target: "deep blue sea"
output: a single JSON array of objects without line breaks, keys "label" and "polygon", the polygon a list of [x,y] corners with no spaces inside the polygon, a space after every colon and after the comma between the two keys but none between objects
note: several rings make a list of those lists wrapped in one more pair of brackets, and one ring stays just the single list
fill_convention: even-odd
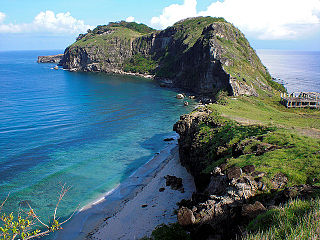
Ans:
[{"label": "deep blue sea", "polygon": [[289,93],[302,91],[307,92],[320,92],[320,51],[293,51],[271,50],[258,50],[257,52],[262,62],[268,69],[272,76],[280,80],[279,82],[283,84],[287,89]]},{"label": "deep blue sea", "polygon": [[[66,216],[72,212],[76,205],[84,206],[115,187],[167,145],[163,139],[172,135],[172,125],[178,120],[180,115],[191,111],[194,106],[184,107],[183,100],[175,99],[176,91],[168,89],[161,88],[151,80],[136,77],[91,73],[77,73],[52,69],[54,64],[36,64],[37,56],[61,53],[63,51],[20,51],[16,52],[0,52],[0,196],[3,200],[10,192],[10,197],[6,205],[8,211],[15,210],[20,206],[25,206],[26,199],[37,210],[37,214],[43,217],[45,222],[55,206],[60,185],[65,183],[72,187],[60,207],[59,215]],[[263,50],[257,52],[273,76],[282,80],[289,91],[320,91],[320,52],[296,52]]]},{"label": "deep blue sea", "polygon": [[55,206],[60,185],[65,183],[72,187],[60,207],[60,215],[65,216],[71,213],[78,204],[82,207],[113,188],[124,180],[140,166],[147,162],[167,144],[162,139],[173,135],[172,128],[179,116],[192,110],[193,106],[185,107],[183,101],[175,98],[176,91],[162,88],[151,80],[135,77],[90,73],[74,73],[62,70],[52,70],[53,64],[36,64],[37,55],[57,54],[63,51],[20,51],[18,52],[0,52],[0,194],[0,199],[4,199],[10,192],[10,197],[6,205],[6,210],[15,210],[20,205],[24,206],[26,199],[46,221]]}]

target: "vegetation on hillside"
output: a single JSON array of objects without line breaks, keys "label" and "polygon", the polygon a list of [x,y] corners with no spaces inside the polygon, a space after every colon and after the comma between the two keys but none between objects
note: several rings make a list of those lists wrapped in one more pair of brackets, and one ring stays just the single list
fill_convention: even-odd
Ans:
[{"label": "vegetation on hillside", "polygon": [[135,55],[131,58],[125,61],[124,66],[124,71],[129,72],[145,74],[153,74],[157,66],[157,62],[153,60],[149,57],[147,58],[140,54],[136,54],[138,55]]},{"label": "vegetation on hillside", "polygon": [[249,224],[248,229],[250,233],[243,240],[272,240],[276,239],[287,240],[293,240],[300,239],[298,240],[320,239],[320,199],[312,199],[310,200],[292,200],[283,206],[276,209],[270,210],[259,216]]},{"label": "vegetation on hillside", "polygon": [[131,22],[122,21],[118,22],[111,22],[107,25],[110,27],[122,27],[127,28],[140,33],[143,34],[148,34],[156,31],[155,29],[151,28],[150,27],[146,25],[141,23],[139,24],[135,22]]}]

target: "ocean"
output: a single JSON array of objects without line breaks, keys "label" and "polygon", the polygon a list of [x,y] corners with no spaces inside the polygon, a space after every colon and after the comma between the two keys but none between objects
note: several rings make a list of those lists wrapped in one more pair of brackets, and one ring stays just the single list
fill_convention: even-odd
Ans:
[{"label": "ocean", "polygon": [[257,53],[260,58],[262,62],[268,69],[271,75],[275,78],[286,87],[289,93],[296,92],[320,92],[320,51],[294,51],[272,50],[258,50]]},{"label": "ocean", "polygon": [[[180,115],[191,111],[194,106],[193,102],[187,107],[183,106],[183,101],[175,98],[177,92],[173,89],[161,88],[151,80],[136,77],[105,74],[101,73],[78,73],[52,69],[56,64],[36,64],[37,56],[61,53],[63,51],[19,51],[15,52],[0,52],[0,199],[4,199],[10,193],[5,209],[12,212],[21,207],[26,207],[26,201],[34,208],[44,221],[48,221],[55,206],[61,185],[65,184],[71,187],[59,208],[58,216],[67,217],[77,206],[84,207],[123,182],[139,168],[151,159],[162,149],[169,145],[162,140],[173,135],[172,126],[178,120]],[[259,50],[258,54],[273,76],[283,83],[289,92],[298,91],[320,91],[320,52],[302,52]]]}]

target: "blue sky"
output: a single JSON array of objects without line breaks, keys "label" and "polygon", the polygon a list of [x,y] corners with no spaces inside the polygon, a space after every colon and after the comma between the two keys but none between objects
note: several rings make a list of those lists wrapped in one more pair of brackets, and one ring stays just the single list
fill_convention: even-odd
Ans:
[{"label": "blue sky", "polygon": [[76,36],[90,28],[113,21],[126,20],[141,22],[158,29],[163,29],[177,21],[186,17],[203,16],[223,16],[244,32],[254,48],[261,49],[320,50],[320,0],[208,0],[163,0],[159,1],[141,0],[97,0],[93,1],[83,0],[58,0],[54,1],[42,0],[1,0],[0,13],[0,51],[13,50],[56,49],[63,49],[73,42]]}]

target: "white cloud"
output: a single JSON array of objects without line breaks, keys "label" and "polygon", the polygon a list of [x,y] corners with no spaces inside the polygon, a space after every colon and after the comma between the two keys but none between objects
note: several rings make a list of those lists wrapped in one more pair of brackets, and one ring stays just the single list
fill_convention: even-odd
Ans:
[{"label": "white cloud", "polygon": [[47,10],[49,11],[41,12],[34,18],[33,23],[11,24],[13,23],[5,24],[3,22],[5,14],[0,12],[0,33],[17,33],[38,32],[44,33],[65,34],[74,34],[84,32],[88,29],[93,27],[89,25],[85,24],[83,20],[78,20],[71,16],[70,12],[56,14],[52,11]]},{"label": "white cloud", "polygon": [[180,20],[188,17],[192,17],[197,15],[196,7],[197,3],[197,0],[184,0],[184,3],[181,5],[177,4],[173,4],[165,8],[164,9],[162,13],[159,17],[152,17],[151,22],[152,26],[157,27],[163,28],[167,27]]},{"label": "white cloud", "polygon": [[[151,22],[153,26],[157,26],[166,27],[183,18],[197,16],[203,16],[224,17],[227,21],[231,22],[236,26],[247,33],[251,33],[257,37],[263,39],[292,39],[319,29],[320,27],[320,0],[233,0],[225,0],[213,2],[205,11],[196,12],[196,0],[185,0],[184,5],[172,5],[164,9],[161,16],[152,18]],[[182,14],[180,9],[184,7],[188,9],[188,14]]]},{"label": "white cloud", "polygon": [[132,16],[130,16],[126,18],[126,22],[134,22],[135,20],[136,19]]},{"label": "white cloud", "polygon": [[5,13],[1,12],[0,13],[0,22],[1,24],[4,20],[6,16]]}]

